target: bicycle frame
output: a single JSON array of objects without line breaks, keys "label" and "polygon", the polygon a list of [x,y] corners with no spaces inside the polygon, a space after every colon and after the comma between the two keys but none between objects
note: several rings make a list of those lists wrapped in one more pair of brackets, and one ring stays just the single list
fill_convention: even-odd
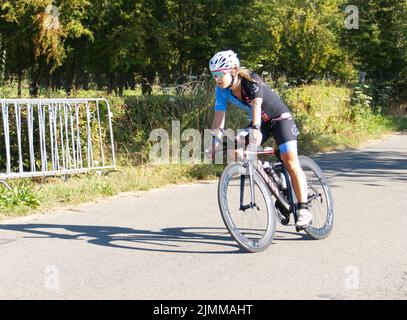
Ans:
[{"label": "bicycle frame", "polygon": [[245,205],[243,204],[244,194],[244,189],[246,176],[241,174],[240,179],[240,206],[239,210],[246,211],[244,210],[250,209],[254,207],[258,208],[258,207],[255,202],[254,183],[253,172],[254,168],[252,163],[247,160],[243,162],[243,167],[249,169],[249,173],[250,191],[251,195],[250,196],[250,203],[249,205]]},{"label": "bicycle frame", "polygon": [[249,157],[253,155],[273,155],[277,157],[280,161],[283,166],[283,173],[287,182],[288,202],[274,179],[269,176],[265,171],[261,162],[262,161],[257,161],[257,168],[255,169],[260,175],[266,183],[269,189],[286,212],[293,213],[295,222],[297,222],[297,209],[295,205],[294,196],[294,192],[290,176],[279,156],[279,152],[271,148],[263,151],[250,151],[246,150],[244,154],[246,158],[243,162],[243,166],[249,168],[250,186],[251,197],[251,201],[250,205],[243,205],[244,190],[244,186],[245,176],[243,175],[241,176],[240,197],[240,209],[244,211],[249,208],[258,207],[255,203],[254,184],[253,174],[254,166],[251,160],[248,160]]}]

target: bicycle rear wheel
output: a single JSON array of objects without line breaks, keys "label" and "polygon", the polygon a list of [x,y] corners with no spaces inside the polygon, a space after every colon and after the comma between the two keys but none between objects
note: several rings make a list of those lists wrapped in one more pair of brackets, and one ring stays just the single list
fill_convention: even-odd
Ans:
[{"label": "bicycle rear wheel", "polygon": [[308,198],[308,206],[313,218],[312,224],[305,228],[305,232],[315,239],[322,239],[327,237],[331,232],[333,227],[334,211],[333,199],[329,185],[326,178],[317,163],[305,156],[300,156],[299,158],[300,164],[307,180]]},{"label": "bicycle rear wheel", "polygon": [[266,249],[272,242],[275,233],[276,221],[275,208],[272,202],[267,185],[256,170],[253,170],[255,204],[251,206],[251,200],[250,177],[246,168],[244,168],[242,163],[235,163],[227,166],[221,176],[218,185],[218,198],[219,206],[224,223],[232,236],[241,247],[250,252],[259,252]]}]

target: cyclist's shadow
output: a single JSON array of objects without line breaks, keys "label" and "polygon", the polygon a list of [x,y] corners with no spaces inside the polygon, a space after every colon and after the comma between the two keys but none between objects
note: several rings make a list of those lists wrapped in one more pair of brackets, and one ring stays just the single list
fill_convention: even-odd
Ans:
[{"label": "cyclist's shadow", "polygon": [[[8,225],[0,225],[0,230],[18,231],[24,233],[23,238],[43,238],[86,241],[92,244],[114,248],[161,252],[180,253],[223,254],[233,254],[246,252],[232,239],[226,228],[214,227],[182,227],[164,228],[158,231],[146,230],[140,230],[124,227],[102,226],[70,225],[46,224],[10,224]],[[277,230],[275,240],[299,240],[306,239],[306,235]],[[296,237],[287,239],[279,237],[281,233],[298,235]]]}]

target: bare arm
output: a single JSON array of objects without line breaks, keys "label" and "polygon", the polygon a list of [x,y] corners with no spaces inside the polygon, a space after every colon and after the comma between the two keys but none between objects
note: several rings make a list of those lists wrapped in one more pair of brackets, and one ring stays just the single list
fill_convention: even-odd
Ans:
[{"label": "bare arm", "polygon": [[[253,126],[256,125],[261,125],[261,107],[263,99],[261,98],[255,98],[252,102],[252,122]],[[262,141],[262,135],[260,130],[252,130],[252,134],[253,142],[259,147]]]},{"label": "bare arm", "polygon": [[225,120],[225,111],[215,111],[215,115],[212,126],[212,130],[214,130],[222,128],[222,129],[224,128]]},{"label": "bare arm", "polygon": [[[225,116],[226,112],[224,111],[215,111],[215,114],[214,119],[212,125],[212,131],[215,136],[220,139],[222,138],[223,130],[225,122]],[[220,142],[217,141],[212,139],[212,146],[208,149],[205,150],[205,153],[208,158],[212,158],[213,159],[215,155],[215,151]]]},{"label": "bare arm", "polygon": [[252,119],[253,125],[260,125],[261,123],[261,107],[263,100],[262,98],[255,98],[252,102]]}]

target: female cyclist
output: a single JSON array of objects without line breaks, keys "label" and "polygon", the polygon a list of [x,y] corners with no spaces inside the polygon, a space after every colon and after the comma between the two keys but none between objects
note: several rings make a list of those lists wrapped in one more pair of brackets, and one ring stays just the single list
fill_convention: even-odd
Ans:
[{"label": "female cyclist", "polygon": [[251,136],[254,143],[258,146],[265,142],[272,134],[279,148],[282,160],[289,172],[291,178],[298,203],[299,214],[296,227],[305,227],[311,223],[312,217],[307,205],[307,192],[304,187],[306,183],[306,178],[300,166],[297,151],[297,140],[298,130],[289,109],[276,93],[265,84],[259,75],[244,68],[240,68],[240,61],[232,50],[217,52],[210,60],[209,67],[213,77],[217,85],[215,91],[215,115],[212,127],[213,133],[220,138],[224,128],[227,103],[233,104],[247,112],[251,119]]}]

